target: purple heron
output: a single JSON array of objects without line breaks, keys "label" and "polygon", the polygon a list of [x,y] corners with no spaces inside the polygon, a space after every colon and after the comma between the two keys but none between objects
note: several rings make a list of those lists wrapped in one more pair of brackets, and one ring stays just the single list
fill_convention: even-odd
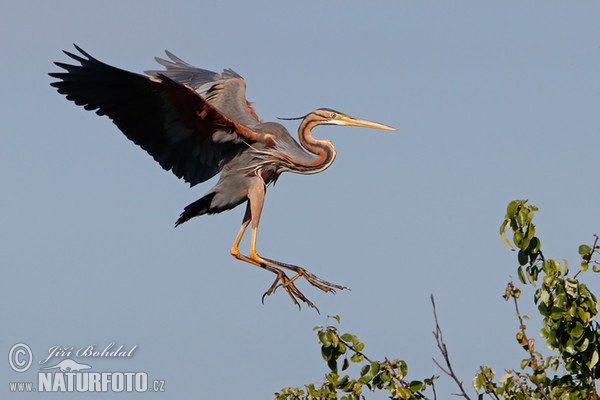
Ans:
[{"label": "purple heron", "polygon": [[[246,202],[246,209],[241,226],[230,250],[234,257],[278,275],[263,297],[270,295],[280,286],[286,291],[296,305],[300,306],[299,300],[316,309],[295,285],[297,279],[302,278],[325,293],[347,288],[323,280],[303,268],[259,256],[256,247],[257,233],[267,185],[275,182],[281,173],[287,171],[302,174],[315,174],[331,166],[337,153],[329,140],[317,140],[311,136],[311,130],[319,125],[357,126],[387,130],[396,130],[386,125],[355,118],[327,108],[320,108],[303,116],[298,131],[299,145],[292,137],[285,127],[276,122],[261,122],[245,97],[246,84],[242,77],[230,69],[217,73],[192,66],[166,51],[169,60],[155,58],[165,69],[161,71],[146,71],[146,76],[122,70],[99,61],[75,45],[81,55],[65,51],[78,65],[55,62],[65,72],[49,73],[57,80],[50,84],[76,104],[110,118],[126,137],[145,150],[164,168],[193,186],[221,173],[218,183],[201,198],[185,207],[175,225],[179,225],[194,217],[223,212]],[[238,248],[248,225],[251,225],[250,249],[248,255],[242,254]],[[293,272],[289,278],[285,270]]]}]

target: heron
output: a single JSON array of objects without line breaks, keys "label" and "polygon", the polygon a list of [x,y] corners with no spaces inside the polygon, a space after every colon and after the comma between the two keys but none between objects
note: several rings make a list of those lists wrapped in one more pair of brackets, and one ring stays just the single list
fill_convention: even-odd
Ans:
[{"label": "heron", "polygon": [[[128,138],[147,152],[166,170],[181,178],[192,187],[220,174],[218,181],[203,197],[186,206],[175,223],[176,227],[195,217],[227,211],[245,203],[246,207],[241,226],[230,249],[231,256],[274,273],[277,277],[261,299],[270,296],[279,286],[284,289],[295,304],[300,308],[300,301],[312,308],[317,308],[296,286],[296,281],[301,278],[326,293],[348,288],[321,279],[304,268],[260,256],[257,250],[257,234],[267,186],[277,180],[281,173],[315,174],[327,169],[334,161],[336,152],[331,141],[314,139],[311,130],[320,125],[356,126],[390,131],[396,128],[378,123],[352,117],[329,108],[319,108],[299,118],[287,118],[301,120],[298,130],[299,143],[295,141],[285,127],[278,123],[261,121],[246,97],[246,84],[244,79],[230,68],[218,73],[195,67],[165,50],[168,59],[154,58],[165,69],[145,71],[146,75],[130,72],[104,63],[93,57],[75,44],[78,54],[64,50],[66,55],[78,63],[72,64],[54,62],[63,71],[49,73],[56,80],[50,84],[71,101],[101,116],[107,116]],[[249,252],[246,256],[238,248],[249,225],[251,229]]]}]

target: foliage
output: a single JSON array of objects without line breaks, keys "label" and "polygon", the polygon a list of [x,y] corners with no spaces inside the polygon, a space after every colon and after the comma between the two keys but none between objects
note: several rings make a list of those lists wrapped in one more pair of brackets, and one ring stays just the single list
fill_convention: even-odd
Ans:
[{"label": "foliage", "polygon": [[[357,400],[364,397],[362,392],[380,390],[389,391],[391,398],[400,399],[427,399],[422,393],[427,386],[433,386],[433,382],[437,377],[428,378],[421,381],[416,380],[410,381],[404,380],[408,373],[408,367],[406,362],[398,359],[379,361],[374,361],[370,359],[363,353],[364,345],[355,335],[347,333],[340,335],[336,327],[330,325],[325,327],[319,326],[315,327],[321,348],[322,357],[326,361],[330,371],[320,385],[308,384],[303,388],[285,388],[275,395],[275,400],[299,400],[326,399]],[[359,364],[359,377],[351,377],[346,374],[341,376],[338,367],[341,359],[341,372],[349,369],[351,363]],[[339,322],[339,315],[334,317]]]},{"label": "foliage", "polygon": [[[541,249],[541,240],[537,237],[533,217],[538,208],[527,204],[527,200],[514,200],[508,205],[505,219],[500,228],[500,235],[506,246],[517,251],[517,275],[521,284],[534,286],[533,300],[542,318],[540,334],[553,354],[545,357],[536,348],[536,340],[528,334],[526,322],[529,318],[519,312],[519,302],[522,292],[511,279],[503,296],[506,301],[513,301],[519,324],[515,339],[528,355],[521,361],[519,370],[509,370],[497,380],[495,372],[489,366],[481,366],[471,382],[478,395],[478,399],[483,399],[486,395],[493,399],[548,399],[582,400],[599,399],[595,382],[600,376],[600,326],[595,319],[598,313],[598,303],[595,295],[577,278],[586,271],[600,272],[600,265],[596,257],[600,254],[599,237],[595,234],[593,244],[579,246],[580,261],[578,271],[571,277],[567,261],[545,258]],[[275,400],[348,399],[365,399],[367,391],[386,390],[393,399],[427,399],[424,394],[430,387],[437,400],[434,382],[438,376],[422,380],[405,381],[409,366],[402,360],[371,361],[364,353],[364,345],[355,335],[347,333],[340,335],[336,326],[315,327],[321,348],[321,353],[330,371],[321,384],[308,384],[301,388],[285,388],[275,395]],[[432,295],[433,311],[436,329],[433,334],[446,365],[433,361],[438,367],[455,381],[460,391],[456,396],[471,399],[453,370],[437,317],[434,300]],[[359,376],[340,375],[338,362],[341,361],[341,371],[347,371],[352,363],[358,364]],[[507,238],[509,227],[512,232],[512,241]]]},{"label": "foliage", "polygon": [[541,337],[545,339],[547,347],[556,353],[545,358],[535,347],[535,339],[528,336],[524,321],[528,318],[519,314],[518,301],[522,291],[510,281],[503,298],[513,300],[520,324],[515,339],[529,355],[521,362],[519,371],[510,370],[495,383],[495,372],[489,367],[482,366],[473,380],[474,388],[495,398],[520,399],[598,399],[595,379],[600,378],[599,358],[600,348],[600,326],[594,319],[598,312],[597,298],[586,285],[578,280],[578,276],[590,268],[595,272],[600,272],[598,261],[593,258],[600,252],[597,234],[592,245],[579,245],[581,260],[578,271],[570,277],[567,260],[546,259],[541,250],[541,241],[536,235],[533,217],[538,208],[527,204],[527,200],[515,200],[508,205],[505,219],[500,229],[501,238],[509,248],[515,250],[507,237],[506,231],[510,228],[513,232],[512,242],[518,250],[518,263],[517,274],[520,282],[525,285],[539,286],[534,293],[534,301],[542,318]]}]

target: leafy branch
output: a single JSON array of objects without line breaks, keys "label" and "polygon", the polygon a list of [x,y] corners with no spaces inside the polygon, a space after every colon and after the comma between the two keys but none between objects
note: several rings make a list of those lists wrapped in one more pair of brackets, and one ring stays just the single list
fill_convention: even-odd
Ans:
[{"label": "leafy branch", "polygon": [[[527,200],[514,200],[508,205],[505,218],[500,228],[500,235],[506,246],[517,253],[517,276],[521,284],[534,287],[533,300],[542,318],[541,336],[547,347],[556,353],[546,357],[536,350],[536,341],[527,331],[528,316],[520,313],[519,302],[524,292],[511,280],[507,285],[503,297],[507,302],[512,299],[518,323],[515,339],[528,355],[521,361],[519,370],[506,370],[504,375],[497,380],[494,369],[482,365],[471,382],[479,400],[487,396],[492,399],[599,400],[596,383],[600,376],[600,326],[596,320],[599,309],[597,298],[579,278],[587,271],[600,272],[600,238],[595,233],[592,245],[582,244],[578,249],[581,260],[579,268],[571,277],[567,261],[546,258],[541,250],[541,241],[537,236],[533,220],[537,207],[527,204]],[[319,399],[364,400],[366,392],[386,391],[392,399],[431,400],[424,394],[430,387],[433,393],[433,400],[437,400],[434,382],[440,376],[435,376],[422,380],[407,380],[408,366],[404,360],[386,358],[382,361],[372,360],[364,351],[365,346],[356,335],[348,333],[340,334],[336,325],[315,326],[323,357],[330,371],[322,382],[308,384],[300,388],[284,388],[274,396],[276,400],[308,400]],[[444,362],[433,361],[437,367],[454,381],[459,389],[454,395],[470,400],[461,380],[454,371],[438,320],[435,299],[431,296],[435,326],[433,334]],[[347,372],[354,364],[359,376],[351,377]],[[335,319],[339,325],[340,318],[335,315]]]},{"label": "leafy branch", "polygon": [[[597,234],[592,245],[579,245],[579,253],[582,258],[579,270],[570,278],[568,262],[545,258],[541,251],[541,240],[536,236],[533,218],[538,208],[527,204],[527,200],[515,200],[508,205],[505,218],[500,228],[500,234],[505,245],[512,250],[518,249],[518,263],[517,274],[520,282],[525,285],[541,286],[534,291],[534,302],[543,319],[541,333],[549,349],[557,351],[555,355],[544,357],[535,350],[535,340],[527,336],[524,316],[519,311],[518,302],[521,292],[511,280],[503,297],[507,300],[513,299],[519,323],[516,339],[528,354],[528,358],[521,361],[521,371],[509,370],[497,383],[493,381],[494,373],[489,367],[482,367],[472,382],[475,389],[490,395],[500,395],[505,398],[550,399],[598,399],[595,380],[600,377],[598,365],[600,349],[600,327],[595,320],[598,310],[597,297],[577,278],[591,266],[594,272],[600,272],[599,264],[593,257],[600,252]],[[512,243],[508,240],[506,232],[510,227],[513,232]],[[565,373],[561,376],[556,374],[561,364]]]},{"label": "leafy branch", "polygon": [[[388,391],[392,398],[411,400],[429,400],[422,392],[429,386],[433,387],[436,376],[420,381],[416,380],[410,381],[404,380],[408,373],[408,367],[406,361],[398,359],[378,361],[372,359],[364,354],[364,345],[357,336],[349,333],[340,335],[337,327],[330,325],[324,327],[318,326],[314,328],[317,332],[318,339],[321,344],[321,353],[330,370],[321,385],[309,384],[302,388],[284,388],[274,396],[276,400],[338,399],[338,391],[342,400],[354,400],[365,399],[363,391],[370,391],[383,390]],[[338,370],[338,362],[341,358],[341,371],[347,371],[352,363],[359,364],[360,368],[358,378],[353,378],[346,374],[342,376]],[[334,317],[338,321],[340,321],[339,315]]]}]

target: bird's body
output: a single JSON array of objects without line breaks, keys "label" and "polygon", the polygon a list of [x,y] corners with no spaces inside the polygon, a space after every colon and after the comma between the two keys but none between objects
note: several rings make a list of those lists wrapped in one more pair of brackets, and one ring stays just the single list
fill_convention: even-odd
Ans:
[{"label": "bird's body", "polygon": [[[276,180],[283,171],[305,174],[318,173],[329,167],[335,158],[335,149],[329,140],[315,140],[310,134],[313,127],[322,124],[350,125],[392,130],[387,126],[350,117],[330,109],[317,109],[303,118],[298,131],[300,144],[294,140],[285,127],[278,123],[260,121],[245,96],[245,80],[229,68],[220,74],[191,66],[168,52],[170,61],[156,58],[166,69],[162,71],[148,71],[149,77],[122,70],[100,62],[76,46],[83,56],[64,52],[82,65],[55,63],[67,72],[49,74],[60,80],[51,84],[69,99],[100,115],[107,115],[128,138],[148,152],[165,170],[169,170],[193,186],[221,173],[218,183],[201,198],[187,206],[176,222],[176,226],[198,215],[219,213],[247,202],[247,208],[242,225],[231,249],[231,255],[277,274],[277,278],[265,295],[271,294],[281,284],[297,305],[297,298],[314,307],[295,286],[295,280],[303,276],[308,282],[326,292],[345,288],[320,279],[302,268],[260,257],[256,251],[256,234],[264,200],[266,186]],[[249,223],[253,223],[249,256],[242,255],[237,248]],[[281,269],[293,270],[296,274],[290,280]]]}]

